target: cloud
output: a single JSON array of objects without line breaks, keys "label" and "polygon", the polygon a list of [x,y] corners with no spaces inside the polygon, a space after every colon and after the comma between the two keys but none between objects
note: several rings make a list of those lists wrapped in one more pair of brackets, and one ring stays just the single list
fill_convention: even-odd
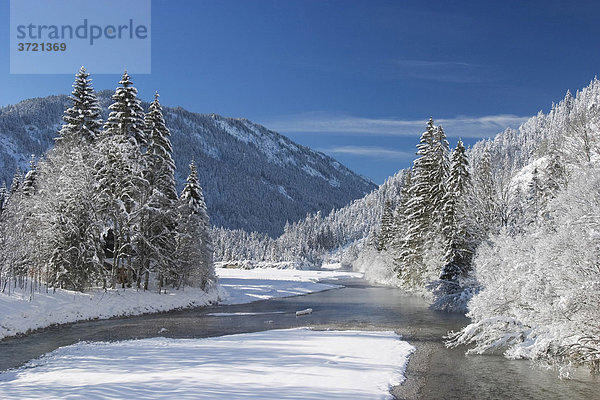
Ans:
[{"label": "cloud", "polygon": [[497,80],[487,67],[481,65],[463,62],[449,61],[435,61],[407,59],[398,59],[393,61],[393,65],[402,78],[408,78],[453,83],[478,83],[491,82]]},{"label": "cloud", "polygon": [[407,159],[409,160],[414,158],[414,153],[386,148],[367,146],[333,146],[335,147],[323,148],[318,148],[319,151],[329,154],[340,154],[369,157],[374,157],[394,159]]},{"label": "cloud", "polygon": [[[427,122],[427,118],[416,120],[406,120],[390,118],[365,118],[346,115],[338,115],[319,112],[312,112],[279,117],[262,123],[269,128],[284,133],[301,133],[305,132],[357,134],[406,136],[418,137],[423,131]],[[500,114],[477,117],[459,116],[452,118],[444,118],[433,121],[437,125],[442,125],[449,137],[475,138],[489,138],[509,127],[516,128],[530,118],[508,114]]]}]

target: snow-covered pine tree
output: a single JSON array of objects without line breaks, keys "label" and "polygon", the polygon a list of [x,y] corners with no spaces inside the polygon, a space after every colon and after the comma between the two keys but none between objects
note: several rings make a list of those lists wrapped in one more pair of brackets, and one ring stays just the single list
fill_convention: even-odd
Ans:
[{"label": "snow-covered pine tree", "polygon": [[41,190],[36,209],[40,223],[40,247],[37,252],[39,259],[47,262],[48,272],[48,283],[55,287],[64,287],[77,290],[84,290],[99,281],[104,273],[103,262],[104,256],[101,244],[101,225],[96,202],[96,178],[94,165],[98,157],[97,141],[100,137],[102,123],[99,103],[92,87],[89,73],[82,67],[76,75],[70,99],[72,103],[63,116],[64,123],[56,139],[57,145],[49,151],[39,169]]},{"label": "snow-covered pine tree", "polygon": [[148,143],[147,151],[145,155],[146,161],[145,177],[148,183],[146,197],[147,206],[140,219],[140,242],[138,246],[139,251],[137,263],[142,267],[138,270],[138,285],[142,271],[146,274],[145,290],[149,286],[147,281],[151,261],[155,264],[159,276],[170,276],[172,271],[176,269],[176,264],[173,258],[176,246],[177,204],[178,199],[174,175],[175,165],[172,156],[172,149],[169,130],[166,126],[159,101],[159,96],[157,92],[145,118],[145,132]]},{"label": "snow-covered pine tree", "polygon": [[20,169],[17,169],[14,175],[10,186],[9,193],[9,200],[15,193],[19,192],[22,188],[22,185],[24,178],[23,174]]},{"label": "snow-covered pine tree", "polygon": [[122,85],[116,89],[112,99],[114,102],[108,107],[111,111],[104,127],[105,135],[112,137],[118,137],[119,135],[134,142],[135,147],[141,150],[146,148],[147,140],[144,131],[144,114],[141,102],[137,97],[137,90],[134,86],[126,70],[118,84]]},{"label": "snow-covered pine tree", "polygon": [[430,118],[417,146],[417,158],[413,164],[411,184],[409,191],[410,199],[406,207],[406,217],[407,227],[405,236],[400,244],[399,252],[396,262],[396,267],[399,277],[407,287],[422,287],[424,283],[425,266],[423,260],[425,240],[430,231],[433,209],[431,201],[431,171],[434,166],[433,149],[436,131],[432,118]]},{"label": "snow-covered pine tree", "polygon": [[37,168],[35,160],[35,155],[32,154],[30,161],[30,168],[25,176],[22,187],[23,189],[23,194],[26,196],[31,196],[36,193],[36,188],[37,182],[36,184],[37,174]]},{"label": "snow-covered pine tree", "polygon": [[4,209],[9,196],[7,186],[6,188],[6,183],[3,183],[2,187],[0,187],[0,215],[1,215]]},{"label": "snow-covered pine tree", "polygon": [[123,285],[131,285],[135,272],[132,265],[132,259],[136,250],[132,242],[143,205],[143,194],[147,192],[148,184],[143,173],[146,167],[143,151],[146,145],[144,130],[144,116],[140,101],[137,97],[137,89],[133,85],[129,75],[125,72],[112,98],[114,102],[109,108],[111,110],[99,143],[99,159],[95,166],[97,174],[100,208],[108,228],[105,237],[113,246],[106,251],[111,255],[113,264],[111,280],[113,285],[118,281]]},{"label": "snow-covered pine tree", "polygon": [[473,168],[473,184],[475,192],[473,207],[479,225],[478,229],[486,235],[497,232],[502,224],[499,211],[497,190],[494,184],[494,177],[492,171],[490,150],[487,144],[479,161]]},{"label": "snow-covered pine tree", "polygon": [[190,172],[179,200],[179,219],[177,237],[177,258],[182,277],[187,284],[196,285],[204,289],[217,281],[214,270],[212,245],[209,235],[209,219],[202,191],[198,180],[196,163],[192,162],[190,166]]},{"label": "snow-covered pine tree", "polygon": [[[449,144],[442,126],[438,126],[435,132],[432,148],[432,155],[431,159],[432,165],[429,179],[430,185],[430,190],[432,226],[431,233],[436,236],[440,233],[443,216],[444,200],[447,189],[447,182],[450,170],[449,152]],[[432,240],[437,240],[437,237]]]},{"label": "snow-covered pine tree", "polygon": [[442,232],[445,242],[445,264],[440,275],[440,279],[457,283],[460,278],[464,278],[470,271],[475,244],[470,225],[468,209],[468,201],[472,193],[472,186],[468,166],[468,162],[465,147],[460,139],[455,149],[452,153],[451,168],[447,183],[447,190],[444,201]]},{"label": "snow-covered pine tree", "polygon": [[[48,282],[50,286],[66,288],[82,291],[103,280],[105,271],[103,264],[104,256],[101,241],[102,224],[98,215],[95,171],[85,153],[77,151],[59,151],[51,153],[41,167],[40,193],[37,197],[36,213],[40,222],[40,247],[36,252],[38,259],[48,263]],[[76,149],[87,144],[73,147]]]},{"label": "snow-covered pine tree", "polygon": [[57,146],[73,146],[79,143],[93,143],[99,136],[102,126],[101,111],[97,97],[91,84],[90,74],[86,70],[86,68],[82,66],[76,75],[71,96],[72,106],[66,110],[63,117],[64,123],[56,140]]},{"label": "snow-covered pine tree", "polygon": [[388,246],[392,241],[394,217],[392,206],[392,202],[389,200],[385,200],[384,207],[381,220],[381,228],[378,237],[377,251],[381,251],[386,250]]},{"label": "snow-covered pine tree", "polygon": [[394,218],[392,238],[391,247],[395,255],[399,254],[406,230],[408,213],[408,204],[410,200],[410,193],[412,181],[412,170],[408,169],[403,177],[399,202],[395,212]]}]

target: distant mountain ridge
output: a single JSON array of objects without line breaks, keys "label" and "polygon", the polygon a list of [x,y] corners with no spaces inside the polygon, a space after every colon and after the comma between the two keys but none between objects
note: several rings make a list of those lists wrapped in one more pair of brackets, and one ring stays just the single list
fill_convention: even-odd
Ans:
[{"label": "distant mountain ridge", "polygon": [[[246,119],[227,118],[214,114],[197,114],[181,108],[164,107],[165,120],[171,132],[178,186],[181,187],[188,173],[188,164],[193,158],[198,165],[200,181],[203,187],[212,224],[228,228],[262,232],[274,236],[281,233],[286,222],[293,222],[320,210],[325,213],[341,207],[373,190],[377,185],[351,171],[329,156],[295,143],[288,138]],[[0,108],[0,183],[4,180],[8,186],[17,168],[26,170],[31,154],[41,155],[51,147],[62,123],[62,114],[70,102],[66,94],[25,100],[17,104]],[[111,100],[112,91],[97,92],[106,118]],[[149,106],[143,103],[144,110]]]}]

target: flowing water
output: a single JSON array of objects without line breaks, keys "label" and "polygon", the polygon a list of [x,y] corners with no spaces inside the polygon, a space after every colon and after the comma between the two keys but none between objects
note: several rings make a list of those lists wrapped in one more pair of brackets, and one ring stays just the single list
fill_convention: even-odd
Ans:
[{"label": "flowing water", "polygon": [[[219,306],[118,319],[84,322],[50,328],[19,338],[9,338],[0,342],[0,370],[21,366],[29,360],[59,347],[82,341],[107,341],[160,336],[176,338],[195,338],[306,326],[322,329],[394,330],[417,348],[409,363],[406,383],[391,390],[398,399],[600,399],[600,380],[584,371],[577,371],[571,380],[559,380],[555,372],[532,367],[528,361],[511,361],[495,355],[477,356],[464,356],[464,348],[446,350],[441,337],[450,330],[457,330],[468,322],[466,317],[428,310],[426,301],[421,298],[406,294],[397,289],[359,284],[351,284],[344,288],[302,296],[261,301],[243,305]],[[313,308],[313,314],[297,317],[295,311]]]}]

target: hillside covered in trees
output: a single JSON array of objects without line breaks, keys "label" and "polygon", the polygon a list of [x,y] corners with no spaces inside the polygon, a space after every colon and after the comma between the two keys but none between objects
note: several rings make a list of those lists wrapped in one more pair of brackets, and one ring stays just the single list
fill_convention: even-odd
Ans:
[{"label": "hillside covered in trees", "polygon": [[[198,176],[203,185],[208,210],[211,216],[211,224],[218,227],[256,231],[273,236],[281,234],[286,221],[295,222],[305,217],[307,213],[328,212],[335,208],[339,208],[375,189],[375,184],[357,175],[330,157],[295,143],[286,137],[246,119],[227,118],[212,114],[197,114],[178,107],[164,107],[164,120],[171,131],[177,188],[181,190],[185,184],[191,159],[203,167],[198,169]],[[0,187],[3,181],[9,186],[16,169],[27,172],[31,153],[38,158],[54,145],[55,134],[61,127],[62,113],[71,105],[68,96],[51,96],[45,98],[27,99],[15,105],[0,108]],[[106,120],[110,111],[108,107],[113,103],[111,91],[102,91],[97,94],[102,118]],[[141,102],[142,107],[147,110],[149,103]]]},{"label": "hillside covered in trees", "polygon": [[[600,211],[600,81],[595,79],[573,97],[570,92],[546,114],[540,112],[517,129],[508,129],[492,139],[480,141],[468,150],[461,143],[451,152],[443,128],[430,120],[417,146],[417,157],[412,168],[400,172],[371,194],[327,215],[310,215],[303,221],[286,226],[284,234],[276,239],[238,231],[216,230],[213,234],[217,259],[294,260],[311,266],[332,260],[354,265],[372,279],[423,293],[432,299],[432,307],[440,310],[466,312],[473,323],[449,337],[449,345],[471,344],[471,352],[504,351],[508,357],[527,358],[559,365],[584,365],[594,372],[600,371],[600,255],[599,251]],[[233,241],[245,244],[230,251]]]}]

